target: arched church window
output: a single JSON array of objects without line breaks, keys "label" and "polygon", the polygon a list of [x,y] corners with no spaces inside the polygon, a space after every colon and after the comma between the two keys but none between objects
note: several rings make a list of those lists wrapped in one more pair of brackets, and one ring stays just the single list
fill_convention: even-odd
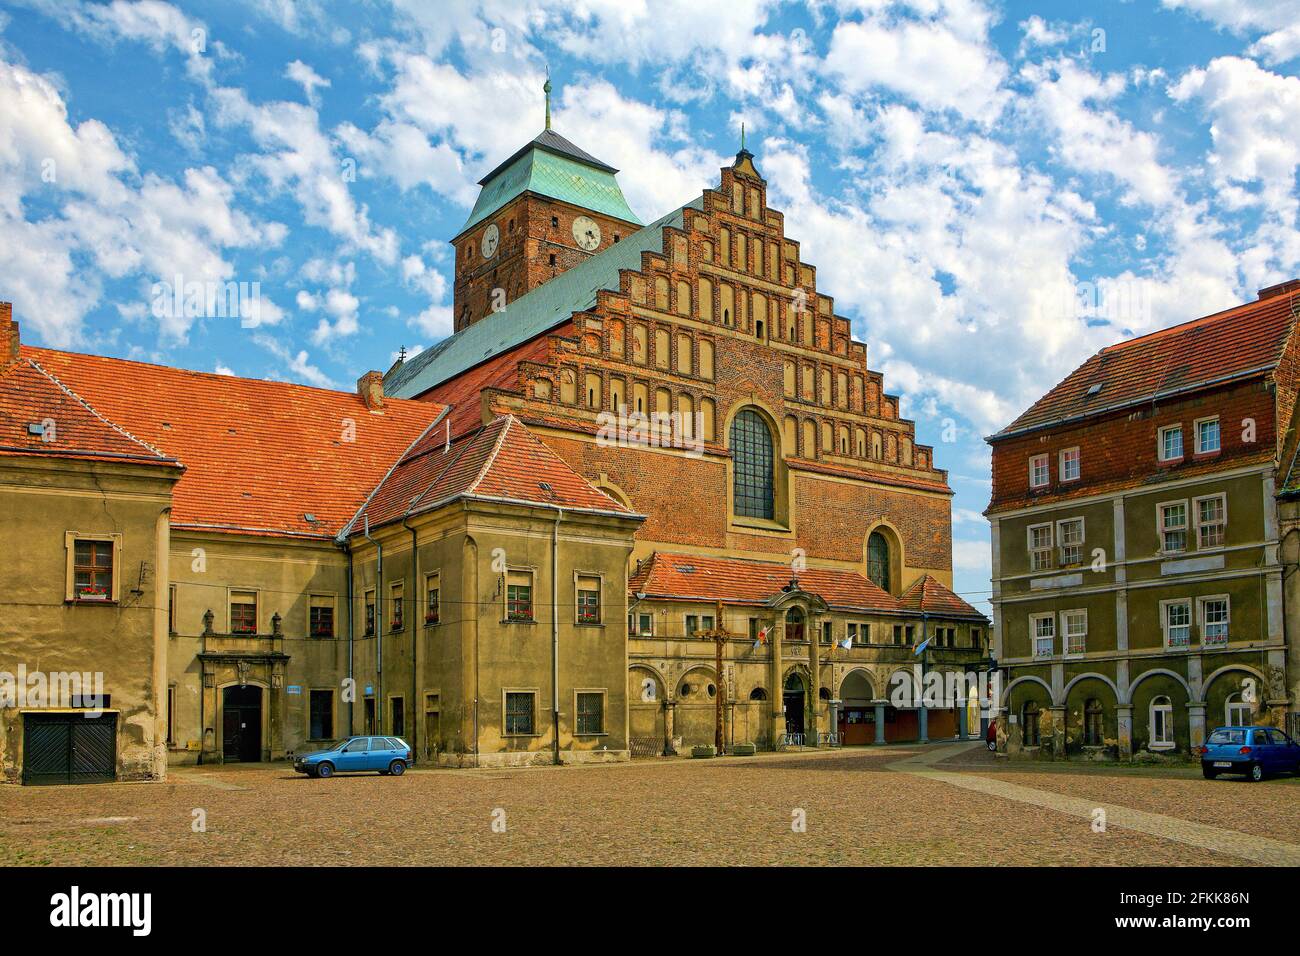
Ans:
[{"label": "arched church window", "polygon": [[868,578],[887,593],[890,589],[890,554],[888,541],[880,531],[871,532],[868,541]]},{"label": "arched church window", "polygon": [[772,519],[774,514],[773,476],[774,472],[772,436],[762,416],[752,409],[744,409],[734,418],[730,432],[730,444],[733,456],[734,477],[733,483],[734,510],[736,515]]}]

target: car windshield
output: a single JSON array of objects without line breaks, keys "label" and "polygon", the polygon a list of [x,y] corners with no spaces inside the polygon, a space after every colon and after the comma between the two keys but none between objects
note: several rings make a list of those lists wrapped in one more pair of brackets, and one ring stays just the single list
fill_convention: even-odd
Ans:
[{"label": "car windshield", "polygon": [[1245,734],[1243,730],[1223,729],[1213,731],[1207,743],[1218,745],[1244,744]]}]

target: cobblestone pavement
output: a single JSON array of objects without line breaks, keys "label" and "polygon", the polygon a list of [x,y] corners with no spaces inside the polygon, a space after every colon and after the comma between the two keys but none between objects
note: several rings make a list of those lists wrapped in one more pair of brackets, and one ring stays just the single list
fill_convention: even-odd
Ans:
[{"label": "cobblestone pavement", "polygon": [[[371,775],[311,781],[279,765],[177,769],[163,783],[34,788],[0,786],[0,865],[96,864],[239,865],[460,864],[601,864],[1242,865],[1249,862],[1230,838],[1235,830],[1248,848],[1300,853],[1295,781],[1276,780],[1254,785],[1200,780],[1199,771],[1035,766],[1023,770],[970,750],[949,758],[954,747],[882,748],[711,760],[636,761],[625,765],[490,771],[415,770],[398,779]],[[1112,808],[1106,833],[1095,833],[1083,810],[1092,802]],[[197,810],[203,811],[207,831],[194,832]],[[1130,807],[1132,829],[1115,822]],[[806,832],[794,832],[799,810],[806,819]],[[504,819],[505,832],[494,832],[493,823]]]}]

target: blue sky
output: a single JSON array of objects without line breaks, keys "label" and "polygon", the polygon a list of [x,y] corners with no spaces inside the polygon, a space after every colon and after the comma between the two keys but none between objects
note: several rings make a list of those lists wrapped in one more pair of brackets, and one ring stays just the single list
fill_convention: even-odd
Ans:
[{"label": "blue sky", "polygon": [[[981,0],[729,0],[459,0],[441,3],[250,0],[203,3],[0,0],[0,298],[12,300],[27,341],[206,370],[348,388],[365,369],[388,367],[399,347],[425,348],[450,331],[450,239],[463,224],[480,176],[542,128],[542,77],[552,71],[556,129],[617,168],[630,204],[647,222],[700,193],[735,152],[742,120],[776,206],[856,333],[953,482],[956,585],[974,603],[988,596],[988,449],[982,440],[1100,346],[1252,298],[1256,288],[1300,275],[1295,173],[1300,156],[1300,0],[1166,0],[1162,2],[986,3]],[[155,283],[184,281],[261,283],[257,323],[169,314],[154,307]]]}]

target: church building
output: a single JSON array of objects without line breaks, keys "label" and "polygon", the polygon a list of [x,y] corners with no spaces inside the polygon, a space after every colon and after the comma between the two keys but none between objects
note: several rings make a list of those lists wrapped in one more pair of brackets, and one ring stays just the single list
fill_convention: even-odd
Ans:
[{"label": "church building", "polygon": [[964,675],[989,666],[988,620],[952,592],[950,486],[881,379],[767,198],[767,184],[744,146],[711,188],[645,226],[626,203],[613,168],[548,128],[488,174],[455,245],[454,335],[344,392],[230,377],[23,345],[6,306],[0,322],[0,507],[22,519],[0,531],[0,546],[23,557],[0,571],[0,672],[59,666],[104,675],[93,758],[84,767],[85,700],[0,705],[0,776],[14,783],[161,777],[167,763],[279,759],[349,733],[404,736],[420,761],[459,767],[579,762],[678,753],[695,746],[816,747],[975,735],[988,714],[972,696],[925,708],[911,688],[924,670]]}]

